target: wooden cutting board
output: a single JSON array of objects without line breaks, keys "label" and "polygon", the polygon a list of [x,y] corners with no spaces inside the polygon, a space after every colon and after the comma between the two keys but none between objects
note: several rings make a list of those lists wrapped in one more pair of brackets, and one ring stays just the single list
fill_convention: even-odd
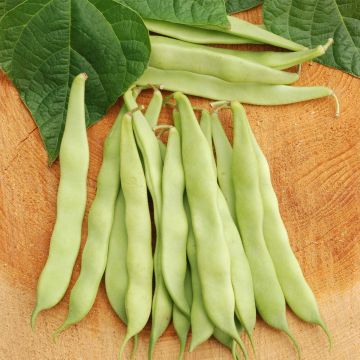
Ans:
[{"label": "wooden cutting board", "polygon": [[[303,66],[300,85],[326,85],[334,89],[341,103],[341,117],[336,120],[334,101],[328,98],[293,105],[273,107],[245,106],[254,132],[270,163],[274,185],[279,199],[281,211],[289,232],[291,243],[308,281],[315,293],[323,316],[333,334],[334,346],[330,354],[327,347],[327,340],[319,328],[302,322],[288,310],[289,325],[301,345],[303,360],[360,359],[360,111],[360,80],[336,70],[310,63]],[[125,330],[109,305],[102,284],[92,310],[84,320],[63,333],[55,343],[50,336],[66,316],[69,292],[59,305],[39,316],[36,332],[30,330],[30,315],[34,305],[36,283],[47,257],[49,242],[55,218],[56,195],[59,178],[59,165],[57,161],[50,169],[47,165],[47,156],[34,122],[19,97],[17,92],[5,75],[1,73],[0,78],[0,359],[17,360],[80,360],[115,359]],[[270,328],[259,319],[254,335],[258,359],[284,360],[296,358],[294,350],[286,336]],[[103,142],[119,109],[119,102],[102,121],[88,130],[91,154],[88,187],[89,196],[87,210],[94,198],[97,174],[102,160]],[[171,325],[156,346],[155,359],[177,359],[179,343]],[[186,354],[185,359],[231,359],[229,352],[214,340],[210,340],[190,354]],[[137,359],[146,359],[150,328],[148,325],[141,336]],[[257,23],[261,22],[261,11],[257,9],[240,15],[245,19]],[[225,112],[222,116],[227,132],[231,138],[230,116]],[[161,122],[169,122],[170,110],[165,109],[161,116]],[[140,97],[140,103],[147,104],[152,92],[147,92]],[[79,258],[73,274],[72,285],[80,272]],[[195,105],[208,106],[208,101],[192,98]],[[82,246],[86,237],[87,218],[85,217]]]}]

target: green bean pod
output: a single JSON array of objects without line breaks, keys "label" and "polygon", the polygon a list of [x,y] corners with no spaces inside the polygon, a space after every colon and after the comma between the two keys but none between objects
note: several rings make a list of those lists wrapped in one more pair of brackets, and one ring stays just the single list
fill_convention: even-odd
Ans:
[{"label": "green bean pod", "polygon": [[216,77],[184,71],[166,70],[149,67],[137,81],[137,85],[144,85],[148,84],[161,85],[164,90],[175,91],[179,91],[191,95],[203,97],[216,100],[236,100],[245,103],[257,105],[279,105],[295,103],[334,95],[333,91],[326,87],[321,86],[311,87],[299,87],[283,85],[274,85],[251,83],[235,83],[227,82]]},{"label": "green bean pod", "polygon": [[128,277],[126,264],[127,258],[127,236],[125,220],[125,199],[122,189],[120,189],[115,203],[114,218],[110,236],[108,256],[105,274],[105,286],[108,299],[112,307],[125,325],[127,323],[125,304],[126,291],[128,286]]},{"label": "green bean pod", "polygon": [[[221,218],[217,205],[217,181],[213,165],[214,160],[205,137],[202,132],[188,98],[181,93],[176,92],[174,95],[181,118],[182,152],[187,194],[188,196],[193,229],[195,237],[196,245],[198,268],[205,309],[214,325],[233,338],[241,347],[247,358],[247,353],[237,331],[234,320],[235,303],[231,280],[230,258],[224,236]],[[193,144],[197,144],[197,151],[193,152]]]},{"label": "green bean pod", "polygon": [[[108,299],[112,307],[124,324],[127,324],[125,305],[125,298],[128,280],[126,265],[127,242],[127,238],[125,220],[125,199],[119,183],[118,192],[115,203],[113,221],[109,241],[109,247],[106,267],[105,272],[105,286]],[[113,126],[112,131],[115,131],[118,120],[119,122],[119,126],[118,130],[120,138],[121,134],[121,121],[126,112],[126,108],[124,105],[120,111],[118,117]],[[120,180],[120,139],[117,153],[118,163],[116,166],[119,170],[118,176]]]},{"label": "green bean pod", "polygon": [[51,239],[48,259],[38,280],[36,304],[31,317],[31,324],[34,329],[36,318],[40,311],[53,307],[62,299],[69,285],[74,265],[80,248],[82,224],[86,205],[88,164],[89,164],[89,150],[86,129],[84,93],[87,75],[83,73],[74,78],[71,86],[64,132],[60,148],[60,180],[57,197],[57,216]]},{"label": "green bean pod", "polygon": [[165,21],[148,19],[144,19],[145,24],[149,31],[159,34],[186,41],[194,43],[205,44],[258,44],[260,42],[249,39],[240,37],[240,36],[228,34],[219,31],[194,27],[187,25],[174,23]]},{"label": "green bean pod", "polygon": [[145,118],[148,120],[151,127],[154,128],[157,124],[162,107],[163,103],[163,99],[161,91],[159,89],[155,88],[150,102],[145,112]]},{"label": "green bean pod", "polygon": [[299,76],[298,74],[279,70],[268,67],[261,64],[237,57],[213,51],[209,47],[203,46],[196,46],[177,40],[164,37],[156,37],[151,40],[152,50],[149,62],[149,66],[165,70],[174,70],[189,71],[195,73],[217,77],[226,81],[233,82],[245,82],[269,84],[290,84],[298,80]]},{"label": "green bean pod", "polygon": [[[253,347],[252,335],[256,320],[256,310],[253,287],[251,272],[248,261],[245,254],[240,236],[233,218],[231,214],[224,195],[218,185],[217,191],[218,201],[218,207],[221,218],[224,234],[230,256],[231,272],[231,278],[235,300],[235,313],[237,317],[241,322],[245,329]],[[208,111],[203,110],[200,124],[205,136],[208,140],[208,145],[212,151],[212,120]],[[212,165],[216,174],[215,158]],[[232,155],[230,152],[230,163],[231,165]]]},{"label": "green bean pod", "polygon": [[[174,327],[179,339],[180,343],[180,349],[178,358],[179,360],[183,359],[187,340],[188,333],[190,328],[190,318],[183,313],[175,304],[173,310],[173,323]],[[187,268],[185,280],[185,288],[187,301],[189,308],[192,301],[192,294],[191,275],[190,270],[191,269]]]},{"label": "green bean pod", "polygon": [[276,271],[264,239],[263,222],[264,217],[262,200],[260,191],[259,174],[256,164],[256,155],[254,151],[248,123],[246,121],[244,108],[237,102],[233,102],[231,106],[233,114],[234,130],[233,155],[232,170],[236,201],[236,212],[239,229],[252,274],[256,306],[263,320],[273,327],[283,331],[291,338],[298,351],[299,351],[297,343],[291,334],[287,324],[285,299],[277,277]]},{"label": "green bean pod", "polygon": [[212,132],[212,139],[214,144],[216,156],[217,174],[219,184],[220,188],[223,193],[228,205],[231,214],[234,220],[236,220],[235,203],[235,196],[231,170],[232,164],[232,154],[233,150],[229,140],[223,128],[221,123],[217,112],[213,112],[211,116]]},{"label": "green bean pod", "polygon": [[256,309],[252,277],[250,268],[247,257],[246,257],[240,236],[235,223],[228,208],[228,207],[224,196],[219,187],[218,192],[218,205],[223,224],[223,228],[229,251],[231,264],[231,276],[235,299],[235,314],[243,325],[253,347],[252,335],[256,320]]},{"label": "green bean pod", "polygon": [[[234,36],[238,36],[241,38],[245,38],[265,44],[267,44],[294,51],[303,50],[307,48],[302,45],[294,42],[271,32],[258,26],[236,17],[232,16],[227,16],[231,27],[219,29],[220,32]],[[204,28],[208,28],[205,25]]]},{"label": "green bean pod", "polygon": [[134,120],[133,125],[137,142],[143,158],[147,183],[154,205],[154,212],[155,224],[157,233],[154,257],[155,289],[152,306],[152,327],[150,336],[149,353],[149,359],[152,359],[153,350],[157,340],[167,328],[170,322],[172,313],[172,303],[163,278],[161,260],[161,225],[162,203],[162,167],[163,167],[159,143],[148,122],[140,110],[136,110],[138,106],[130,89],[124,94],[124,100],[127,107],[130,111],[134,111],[133,116]]},{"label": "green bean pod", "polygon": [[185,197],[185,201],[184,203],[188,218],[189,229],[188,233],[187,254],[191,270],[192,292],[193,293],[191,309],[191,331],[192,333],[190,347],[190,351],[192,351],[198,346],[210,338],[214,331],[214,326],[208,316],[205,309],[199,276],[196,252],[196,244],[191,222],[191,217],[187,197]]},{"label": "green bean pod", "polygon": [[162,271],[166,287],[176,307],[190,318],[190,308],[186,298],[185,289],[185,280],[187,267],[186,248],[188,230],[188,226],[186,214],[184,207],[183,199],[185,188],[184,170],[182,165],[180,137],[175,127],[170,129],[163,170],[162,186],[163,212],[161,222],[162,244],[161,263],[162,261]]},{"label": "green bean pod", "polygon": [[120,144],[121,122],[126,110],[124,106],[120,111],[118,116],[111,130],[104,143],[104,150],[103,161],[97,179],[97,189],[95,198],[89,211],[88,220],[88,235],[82,255],[81,268],[80,274],[74,286],[71,291],[67,318],[56,332],[58,334],[70,326],[78,322],[84,318],[93,306],[98,290],[99,285],[105,270],[107,259],[110,235],[114,217],[115,202],[119,191],[120,183],[120,156],[119,152]]},{"label": "green bean pod", "polygon": [[145,326],[150,316],[152,300],[152,281],[153,265],[151,235],[151,222],[148,204],[146,180],[133,132],[131,115],[125,115],[122,121],[121,141],[120,150],[120,161],[121,167],[120,171],[121,183],[125,200],[125,219],[128,242],[127,247],[127,259],[126,263],[128,278],[128,285],[126,293],[125,304],[127,323],[127,332],[120,350],[120,358],[122,358],[122,354],[129,339],[138,334]]},{"label": "green bean pod", "polygon": [[321,318],[316,299],[311,289],[305,279],[296,257],[291,248],[286,228],[281,216],[277,197],[272,185],[270,169],[267,161],[257,142],[253,133],[251,131],[251,137],[254,151],[256,155],[259,172],[260,189],[264,208],[264,220],[263,224],[265,241],[271,257],[283,292],[287,303],[296,315],[303,320],[307,322],[319,325],[324,331],[328,337],[331,346],[331,336],[325,324]]},{"label": "green bean pod", "polygon": [[[315,48],[289,52],[263,51],[247,51],[214,47],[210,47],[211,51],[218,53],[234,56],[250,61],[262,64],[262,65],[281,70],[290,68],[290,67],[304,63],[304,62],[312,60],[323,55],[332,44],[334,39],[329,39],[326,44],[317,46]],[[198,46],[200,45],[191,44],[191,46]]]},{"label": "green bean pod", "polygon": [[[190,351],[192,351],[198,346],[210,338],[212,333],[216,339],[231,350],[233,350],[234,341],[231,337],[219,329],[214,327],[206,312],[203,301],[200,285],[200,281],[197,267],[196,252],[196,247],[194,235],[191,224],[190,212],[187,199],[185,196],[185,208],[187,213],[189,224],[189,228],[187,248],[188,259],[191,267],[191,277],[193,297],[192,296],[191,317],[191,326],[192,334],[190,346]],[[237,321],[236,324],[239,334],[242,329],[240,324]],[[237,355],[234,359],[240,358]]]}]

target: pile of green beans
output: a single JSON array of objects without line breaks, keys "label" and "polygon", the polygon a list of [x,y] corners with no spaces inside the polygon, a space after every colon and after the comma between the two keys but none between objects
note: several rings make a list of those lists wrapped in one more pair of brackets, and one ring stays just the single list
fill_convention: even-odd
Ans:
[{"label": "pile of green beans", "polygon": [[[243,329],[255,353],[254,331],[257,313],[269,326],[286,333],[300,354],[300,348],[288,325],[286,317],[286,303],[301,320],[321,326],[331,343],[330,333],[321,317],[315,297],[304,277],[299,264],[291,248],[275,192],[272,186],[270,168],[255,138],[243,107],[238,101],[215,103],[211,112],[203,109],[199,121],[189,99],[181,92],[174,93],[173,125],[158,125],[159,118],[164,102],[161,91],[156,88],[145,112],[136,100],[141,88],[128,89],[124,97],[124,103],[104,144],[103,162],[97,179],[97,193],[88,215],[88,235],[82,255],[81,272],[70,294],[68,316],[55,334],[82,320],[92,308],[102,276],[105,272],[106,294],[113,309],[127,329],[119,350],[119,359],[125,358],[127,343],[133,338],[132,356],[136,355],[139,335],[151,318],[148,360],[153,358],[156,343],[172,321],[180,343],[178,359],[183,359],[190,330],[191,330],[190,352],[212,336],[229,349],[234,360],[249,357],[243,341]],[[86,201],[86,179],[89,155],[86,135],[84,93],[86,75],[80,74],[74,79],[70,94],[68,112],[60,154],[61,176],[58,193],[57,216],[49,252],[49,257],[39,280],[36,304],[31,319],[33,327],[38,313],[55,305],[60,301],[68,287],[80,244],[82,223]],[[219,110],[228,107],[232,112],[234,135],[233,145],[229,141],[220,121]],[[153,244],[149,195],[152,200],[156,236]],[[167,134],[167,143],[163,143],[155,132],[159,129]]]},{"label": "pile of green beans", "polygon": [[[184,25],[155,20],[146,20],[145,23],[150,31],[163,36],[154,35],[150,36],[152,49],[149,66],[144,73],[135,83],[140,86],[155,85],[165,90],[176,91],[220,101],[239,101],[243,103],[258,105],[283,105],[331,96],[336,100],[336,116],[339,116],[339,104],[333,91],[325,86],[311,86],[305,87],[289,86],[298,80],[301,66],[305,62],[321,56],[326,52],[333,42],[331,38],[323,45],[319,45],[310,49],[268,31],[261,26],[254,25],[238,18],[229,16],[229,29],[223,29]],[[265,51],[249,51],[208,46],[214,44],[265,44],[291,50],[287,52]],[[298,73],[285,70],[298,65]]]}]

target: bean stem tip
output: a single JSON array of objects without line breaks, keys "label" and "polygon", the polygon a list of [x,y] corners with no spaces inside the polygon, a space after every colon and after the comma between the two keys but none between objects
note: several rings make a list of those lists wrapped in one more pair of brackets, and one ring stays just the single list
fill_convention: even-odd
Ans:
[{"label": "bean stem tip", "polygon": [[336,110],[335,117],[340,117],[340,102],[337,96],[333,90],[331,94],[331,95],[334,99],[336,104]]}]

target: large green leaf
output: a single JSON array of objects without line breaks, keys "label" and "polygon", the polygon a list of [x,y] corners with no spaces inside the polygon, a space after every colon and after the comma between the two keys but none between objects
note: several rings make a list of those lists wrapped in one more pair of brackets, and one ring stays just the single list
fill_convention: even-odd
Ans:
[{"label": "large green leaf", "polygon": [[356,76],[360,76],[360,0],[354,0],[265,0],[263,9],[264,21],[268,30],[302,44],[311,48],[324,43],[330,38],[334,38],[334,45],[322,56],[316,60],[320,63],[340,69]]},{"label": "large green leaf", "polygon": [[116,0],[127,5],[139,13],[144,18],[149,19],[162,20],[177,23],[193,25],[210,25],[222,27],[228,27],[229,25],[226,15],[224,0]]},{"label": "large green leaf", "polygon": [[50,162],[54,161],[58,154],[64,127],[69,89],[73,77],[82,71],[90,75],[86,85],[86,101],[87,125],[91,125],[100,119],[121,94],[142,74],[148,63],[150,48],[148,32],[140,17],[133,11],[125,6],[109,0],[25,0],[4,15],[0,21],[0,65],[12,80],[19,91],[22,99],[32,114],[40,130],[41,135],[48,153]]},{"label": "large green leaf", "polygon": [[259,5],[264,1],[260,0],[225,0],[226,8],[227,12],[230,14],[239,12],[244,11],[250,9]]}]

